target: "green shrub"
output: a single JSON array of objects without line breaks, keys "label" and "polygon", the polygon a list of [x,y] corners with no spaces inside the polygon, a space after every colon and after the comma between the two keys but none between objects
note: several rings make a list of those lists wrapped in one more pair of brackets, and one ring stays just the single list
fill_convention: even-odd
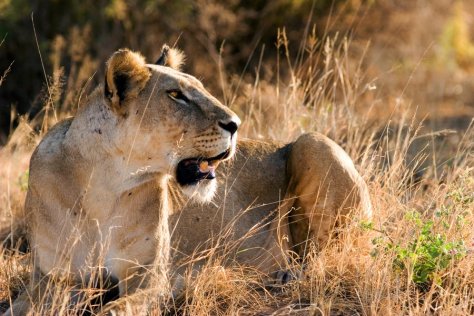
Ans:
[{"label": "green shrub", "polygon": [[439,285],[441,284],[441,271],[449,267],[452,262],[462,258],[466,255],[467,251],[463,240],[457,240],[449,241],[445,234],[434,232],[434,226],[435,222],[432,220],[422,220],[419,212],[411,212],[407,214],[407,220],[415,225],[418,231],[406,245],[401,245],[388,242],[386,245],[386,249],[394,252],[395,256],[393,262],[395,268],[401,271],[407,271],[411,276],[412,281],[416,284],[423,287],[428,286],[433,282]]},{"label": "green shrub", "polygon": [[404,217],[408,234],[407,238],[391,238],[385,229],[379,230],[375,229],[373,223],[367,222],[362,224],[364,229],[378,231],[381,235],[373,239],[374,248],[371,255],[375,258],[384,255],[393,256],[392,264],[395,270],[407,276],[419,289],[429,289],[432,284],[442,285],[444,272],[452,265],[467,255],[468,251],[463,234],[463,230],[470,225],[466,218],[468,214],[468,209],[474,200],[474,194],[466,192],[461,188],[450,191],[445,202],[433,212],[425,212],[432,215],[428,217],[417,211],[408,211]]}]

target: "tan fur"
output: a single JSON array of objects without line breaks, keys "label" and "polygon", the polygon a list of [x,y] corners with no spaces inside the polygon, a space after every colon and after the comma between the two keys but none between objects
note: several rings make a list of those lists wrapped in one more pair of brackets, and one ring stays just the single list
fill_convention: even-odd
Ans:
[{"label": "tan fur", "polygon": [[[119,115],[108,105],[110,101],[97,90],[79,114],[73,119],[59,124],[48,133],[31,158],[30,181],[26,204],[26,212],[29,219],[28,235],[36,261],[37,274],[63,273],[80,284],[90,272],[90,266],[103,266],[120,281],[120,295],[127,295],[151,284],[163,294],[167,291],[167,275],[172,275],[175,288],[179,288],[189,257],[205,253],[212,247],[217,255],[225,254],[225,262],[251,265],[269,274],[285,268],[288,250],[294,249],[304,255],[304,241],[309,239],[322,248],[336,226],[343,223],[351,212],[360,211],[367,217],[372,216],[368,189],[347,154],[334,142],[319,134],[305,134],[291,144],[245,140],[239,142],[234,159],[220,164],[217,176],[217,194],[211,203],[196,202],[183,196],[183,189],[173,180],[178,162],[182,159],[199,156],[211,157],[235,146],[235,138],[218,126],[218,122],[238,121],[237,117],[209,94],[195,78],[167,67],[144,65],[143,59],[134,53],[119,51],[108,61],[107,80],[117,71],[127,73],[134,83],[127,96],[126,117]],[[166,95],[166,90],[180,88],[193,101],[193,105],[178,104]],[[205,193],[210,190],[209,180],[204,180],[192,190]],[[171,271],[167,270],[170,242],[173,249]],[[20,300],[15,307],[22,311],[28,309],[26,300]],[[150,267],[158,277],[150,279]],[[195,268],[206,261],[199,260]],[[148,79],[144,67],[150,74]],[[108,82],[110,88],[115,82]]]},{"label": "tan fur", "polygon": [[185,62],[186,58],[185,54],[180,50],[175,48],[170,48],[167,44],[163,45],[160,58],[162,58],[162,65],[167,66],[179,71],[180,71],[182,66]]},{"label": "tan fur", "polygon": [[[141,90],[144,88],[151,75],[150,71],[146,66],[145,60],[139,53],[133,52],[127,49],[121,49],[114,53],[107,62],[106,79],[106,92],[111,94],[110,99],[111,107],[120,113],[125,114],[128,109],[123,105],[127,102],[136,98]],[[115,79],[120,76],[129,78],[129,86],[128,86],[125,100],[120,100],[118,89],[117,89]]]},{"label": "tan fur", "polygon": [[170,48],[168,55],[167,66],[177,70],[181,70],[182,65],[185,63],[186,57],[183,52],[178,49],[174,48]]},{"label": "tan fur", "polygon": [[[295,142],[285,145],[274,142],[264,142],[245,139],[238,142],[236,155],[232,161],[224,163],[218,174],[218,189],[212,204],[202,205],[188,203],[182,211],[171,215],[172,247],[175,251],[172,256],[176,269],[174,285],[178,288],[182,286],[182,276],[192,258],[203,256],[208,259],[210,253],[205,249],[215,249],[214,256],[225,254],[226,263],[248,264],[273,277],[286,268],[288,251],[295,251],[303,257],[309,249],[306,241],[310,241],[318,248],[324,247],[335,230],[351,216],[368,219],[372,217],[372,209],[367,186],[357,171],[348,155],[335,142],[317,132],[300,136]],[[193,261],[196,269],[207,260]]]},{"label": "tan fur", "polygon": [[[53,297],[43,297],[48,279],[57,277],[69,279],[71,283],[86,284],[96,273],[109,275],[118,279],[121,296],[134,293],[143,288],[153,289],[147,297],[152,301],[169,293],[168,278],[168,263],[170,236],[168,228],[168,216],[173,209],[168,192],[169,179],[175,175],[178,162],[184,159],[198,157],[214,157],[228,150],[234,154],[236,138],[218,124],[239,123],[238,117],[208,93],[197,79],[168,67],[145,64],[141,56],[127,50],[119,50],[107,62],[106,89],[98,88],[88,99],[87,103],[74,118],[61,122],[49,131],[33,153],[30,164],[29,185],[25,206],[27,233],[34,259],[34,276],[27,295],[21,295],[13,306],[14,314],[24,314],[29,308],[29,296],[36,302],[48,302]],[[181,91],[190,101],[187,105],[169,95],[169,91]],[[198,190],[209,191],[214,186],[204,185]],[[117,75],[121,76],[121,83],[117,86]],[[148,304],[143,296],[139,301]],[[204,191],[203,195],[212,195]]]}]

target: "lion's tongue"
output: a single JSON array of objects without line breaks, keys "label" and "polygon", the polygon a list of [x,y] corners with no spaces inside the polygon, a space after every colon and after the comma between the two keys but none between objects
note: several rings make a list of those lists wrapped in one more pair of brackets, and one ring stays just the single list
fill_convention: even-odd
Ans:
[{"label": "lion's tongue", "polygon": [[202,173],[209,173],[213,176],[215,176],[215,170],[217,166],[219,163],[219,161],[210,161],[204,160],[199,163],[199,171]]}]

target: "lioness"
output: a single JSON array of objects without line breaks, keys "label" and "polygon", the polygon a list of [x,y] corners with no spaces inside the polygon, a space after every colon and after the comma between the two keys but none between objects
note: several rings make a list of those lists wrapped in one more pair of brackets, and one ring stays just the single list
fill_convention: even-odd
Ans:
[{"label": "lioness", "polygon": [[[165,46],[156,65],[146,64],[142,56],[128,50],[118,50],[108,61],[103,87],[96,89],[77,116],[56,125],[39,144],[31,158],[29,185],[25,206],[28,239],[34,256],[34,271],[30,292],[20,297],[13,305],[14,315],[24,315],[28,309],[28,295],[36,299],[46,290],[47,277],[62,274],[78,283],[90,283],[90,277],[98,273],[90,267],[101,267],[100,280],[119,284],[119,295],[129,294],[148,286],[158,289],[158,295],[167,291],[166,286],[169,245],[168,216],[172,209],[168,195],[168,183],[171,176],[178,174],[178,179],[188,182],[214,178],[216,165],[234,155],[236,142],[236,132],[240,122],[239,118],[205,90],[198,80],[177,70],[180,60],[179,54]],[[214,181],[199,186],[199,191],[204,198],[213,189]]]},{"label": "lioness", "polygon": [[[353,210],[359,210],[368,218],[372,214],[367,188],[347,154],[334,142],[319,134],[305,134],[293,143],[285,145],[249,140],[236,141],[239,118],[210,94],[196,78],[179,71],[180,53],[165,46],[157,64],[146,64],[140,54],[127,50],[119,50],[108,59],[103,88],[97,88],[76,116],[58,124],[44,137],[31,158],[29,185],[26,202],[27,235],[34,257],[34,271],[29,291],[18,298],[12,307],[15,314],[24,314],[29,308],[30,299],[40,300],[47,278],[60,274],[81,285],[98,275],[104,284],[118,284],[118,296],[128,295],[147,287],[157,289],[152,295],[165,295],[168,291],[168,267],[170,244],[174,247],[171,272],[178,288],[183,259],[199,251],[214,247],[233,245],[226,254],[229,261],[252,265],[269,275],[281,269],[286,261],[286,250],[304,251],[297,247],[309,239],[319,246],[323,246],[334,228]],[[225,239],[214,238],[225,233]]]}]

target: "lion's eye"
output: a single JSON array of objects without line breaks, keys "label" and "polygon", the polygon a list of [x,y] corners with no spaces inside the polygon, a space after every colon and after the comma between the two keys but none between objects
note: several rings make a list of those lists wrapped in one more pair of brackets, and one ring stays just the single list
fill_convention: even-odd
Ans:
[{"label": "lion's eye", "polygon": [[169,93],[171,97],[176,98],[177,98],[178,94],[178,92],[176,91],[172,91]]},{"label": "lion's eye", "polygon": [[180,101],[189,102],[189,99],[179,90],[168,90],[167,92],[170,98],[175,99],[173,100]]}]

